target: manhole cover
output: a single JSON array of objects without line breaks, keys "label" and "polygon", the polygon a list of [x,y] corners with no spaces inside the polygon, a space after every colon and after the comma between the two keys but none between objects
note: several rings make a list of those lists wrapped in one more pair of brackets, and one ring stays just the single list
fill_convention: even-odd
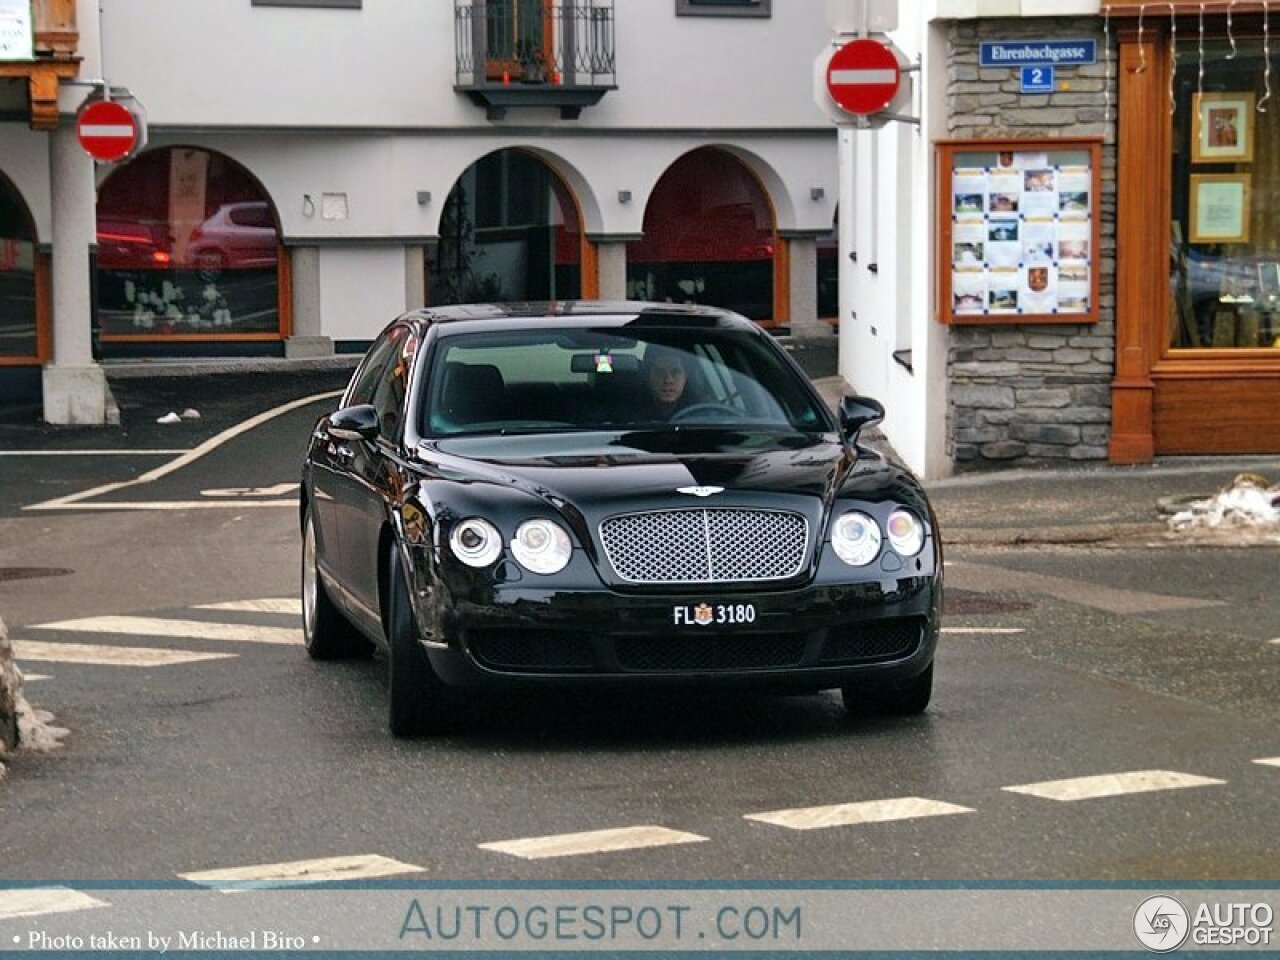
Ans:
[{"label": "manhole cover", "polygon": [[68,575],[74,573],[72,569],[45,567],[0,567],[0,582],[42,578]]},{"label": "manhole cover", "polygon": [[989,595],[973,591],[955,590],[944,590],[943,613],[949,615],[975,615],[1005,613],[1022,611],[1032,608],[1029,602],[998,600]]}]

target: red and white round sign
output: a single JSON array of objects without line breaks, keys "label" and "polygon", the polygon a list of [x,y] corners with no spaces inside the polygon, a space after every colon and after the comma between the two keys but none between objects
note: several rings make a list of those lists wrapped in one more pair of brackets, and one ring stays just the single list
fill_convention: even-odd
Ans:
[{"label": "red and white round sign", "polygon": [[84,106],[77,119],[76,130],[79,141],[85,150],[96,160],[107,162],[117,161],[129,155],[138,142],[139,134],[138,123],[132,112],[118,102],[102,100]]},{"label": "red and white round sign", "polygon": [[836,104],[848,112],[860,116],[867,116],[885,109],[897,95],[901,79],[901,70],[895,53],[884,44],[872,39],[860,38],[839,47],[831,57],[826,74],[828,91]]}]

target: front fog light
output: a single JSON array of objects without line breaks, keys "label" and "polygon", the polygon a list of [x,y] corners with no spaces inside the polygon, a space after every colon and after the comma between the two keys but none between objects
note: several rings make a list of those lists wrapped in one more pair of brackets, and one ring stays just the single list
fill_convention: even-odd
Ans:
[{"label": "front fog light", "polygon": [[499,557],[502,547],[501,536],[495,527],[484,519],[473,517],[465,520],[455,526],[450,536],[450,544],[455,555],[460,561],[469,566],[479,568],[489,566]]},{"label": "front fog light", "polygon": [[881,533],[875,520],[869,515],[856,511],[850,511],[837,518],[832,528],[831,543],[838,557],[847,564],[855,566],[864,566],[870,563],[879,553],[881,542]]},{"label": "front fog light", "polygon": [[904,509],[897,509],[889,516],[887,527],[889,541],[897,553],[904,557],[911,557],[920,552],[924,543],[924,527],[914,514]]},{"label": "front fog light", "polygon": [[510,545],[516,560],[529,571],[540,574],[553,574],[563,569],[571,559],[572,547],[568,533],[556,523],[545,519],[534,519],[521,523]]}]

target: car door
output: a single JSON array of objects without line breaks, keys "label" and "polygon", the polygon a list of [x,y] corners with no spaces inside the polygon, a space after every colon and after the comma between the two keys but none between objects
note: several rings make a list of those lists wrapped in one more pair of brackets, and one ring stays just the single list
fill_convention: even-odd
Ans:
[{"label": "car door", "polygon": [[378,574],[382,531],[388,516],[388,504],[399,503],[402,473],[398,453],[401,438],[408,383],[418,342],[409,326],[397,325],[388,332],[388,360],[379,373],[371,401],[379,415],[381,433],[375,440],[354,444],[349,473],[352,480],[349,505],[350,521],[344,524],[343,555],[348,568],[349,583],[358,601],[372,611],[379,611]]}]

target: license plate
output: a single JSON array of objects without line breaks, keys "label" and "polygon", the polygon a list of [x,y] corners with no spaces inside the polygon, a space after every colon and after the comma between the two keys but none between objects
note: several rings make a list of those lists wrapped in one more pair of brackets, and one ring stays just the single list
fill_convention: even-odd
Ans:
[{"label": "license plate", "polygon": [[673,607],[673,626],[733,626],[755,624],[757,617],[756,605],[750,603],[731,603],[717,604],[701,603],[696,605],[677,605]]}]

